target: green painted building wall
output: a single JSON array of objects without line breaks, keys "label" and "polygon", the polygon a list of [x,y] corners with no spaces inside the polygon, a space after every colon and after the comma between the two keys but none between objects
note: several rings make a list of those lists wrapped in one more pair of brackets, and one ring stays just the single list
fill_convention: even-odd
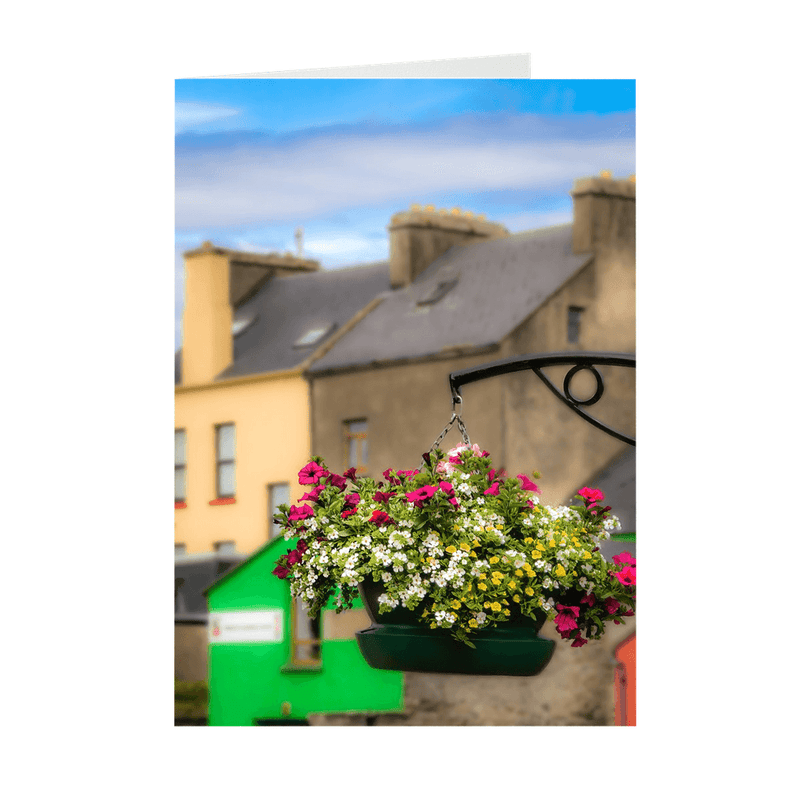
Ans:
[{"label": "green painted building wall", "polygon": [[288,582],[271,574],[276,558],[287,550],[288,542],[276,538],[207,590],[210,626],[214,625],[214,612],[253,611],[282,611],[282,637],[280,641],[252,642],[213,642],[209,644],[209,691],[208,724],[216,726],[252,726],[259,720],[305,720],[310,714],[341,713],[368,714],[403,710],[403,673],[375,670],[365,662],[351,633],[345,631],[331,605],[323,614],[321,626],[321,658],[318,666],[292,664],[292,601]]}]

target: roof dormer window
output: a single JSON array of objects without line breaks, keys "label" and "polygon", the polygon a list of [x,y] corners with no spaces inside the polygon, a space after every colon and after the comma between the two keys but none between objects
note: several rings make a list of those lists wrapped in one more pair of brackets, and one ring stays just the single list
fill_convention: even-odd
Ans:
[{"label": "roof dormer window", "polygon": [[438,283],[437,286],[430,290],[417,301],[417,306],[426,305],[432,305],[438,302],[457,285],[458,277],[446,281]]},{"label": "roof dormer window", "polygon": [[328,323],[328,324],[315,326],[306,331],[306,333],[294,342],[294,347],[298,348],[310,346],[319,342],[333,330],[335,324]]},{"label": "roof dormer window", "polygon": [[235,319],[232,324],[232,333],[233,337],[240,335],[254,323],[257,317],[256,315],[249,316]]}]

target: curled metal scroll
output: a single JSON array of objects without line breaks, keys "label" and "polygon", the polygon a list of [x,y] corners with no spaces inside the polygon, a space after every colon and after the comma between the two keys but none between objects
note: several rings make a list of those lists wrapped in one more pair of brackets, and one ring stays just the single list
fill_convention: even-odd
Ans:
[{"label": "curled metal scroll", "polygon": [[[582,407],[592,405],[599,401],[604,392],[603,377],[596,367],[600,365],[629,367],[635,369],[635,356],[628,354],[585,352],[563,352],[531,356],[525,356],[497,361],[475,368],[456,371],[450,374],[449,378],[451,391],[454,401],[460,400],[460,390],[463,385],[488,378],[519,371],[531,369],[553,393],[577,414],[596,427],[614,437],[631,445],[635,445],[635,439],[611,428],[584,411]],[[577,399],[570,390],[572,379],[581,371],[589,371],[595,379],[596,383],[594,394],[586,399]],[[545,367],[571,365],[571,369],[566,373],[563,384],[563,391],[559,390],[542,371]]]}]

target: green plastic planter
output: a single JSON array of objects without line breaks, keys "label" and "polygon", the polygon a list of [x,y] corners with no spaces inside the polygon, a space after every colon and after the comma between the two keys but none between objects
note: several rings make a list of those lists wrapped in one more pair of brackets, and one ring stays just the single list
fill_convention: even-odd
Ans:
[{"label": "green plastic planter", "polygon": [[432,629],[419,622],[415,612],[399,607],[386,614],[379,614],[377,598],[384,590],[382,584],[369,580],[359,585],[359,591],[372,623],[368,629],[355,633],[359,648],[368,665],[377,669],[398,671],[482,675],[534,676],[542,672],[549,662],[555,649],[555,642],[538,636],[538,632],[545,620],[544,616],[537,620],[521,616],[493,629],[475,632],[472,638],[474,649],[453,638],[448,630]]}]

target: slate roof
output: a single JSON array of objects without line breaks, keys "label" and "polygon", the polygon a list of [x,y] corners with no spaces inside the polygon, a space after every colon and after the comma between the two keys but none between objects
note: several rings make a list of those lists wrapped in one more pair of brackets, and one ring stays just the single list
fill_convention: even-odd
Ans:
[{"label": "slate roof", "polygon": [[[377,362],[429,356],[451,347],[478,347],[497,344],[523,321],[567,280],[590,261],[592,254],[573,255],[572,250],[572,225],[568,224],[516,234],[506,238],[452,248],[430,265],[410,286],[392,291],[381,304],[339,340],[329,352],[310,367],[311,374]],[[435,303],[418,306],[418,301],[430,296],[440,287],[457,278],[457,283]]]},{"label": "slate roof", "polygon": [[[293,368],[298,366],[334,333],[377,296],[390,289],[388,261],[343,269],[327,270],[271,278],[253,297],[236,308],[234,321],[255,317],[255,321],[234,338],[234,362],[216,378],[230,378]],[[295,342],[314,327],[334,326],[325,337],[306,347],[294,347]],[[180,383],[181,351],[175,355],[175,382]]]}]

